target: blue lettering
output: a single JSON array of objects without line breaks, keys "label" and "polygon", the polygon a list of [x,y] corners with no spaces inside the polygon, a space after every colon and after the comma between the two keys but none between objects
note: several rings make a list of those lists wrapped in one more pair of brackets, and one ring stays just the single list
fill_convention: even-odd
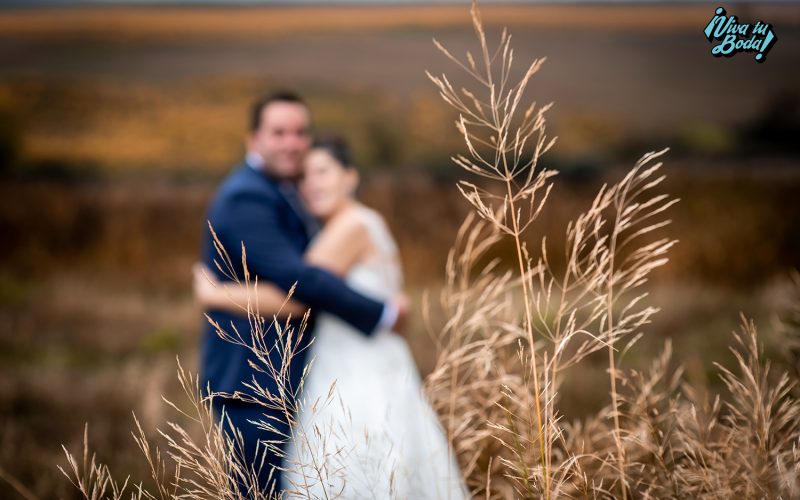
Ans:
[{"label": "blue lettering", "polygon": [[712,54],[716,56],[725,55],[730,55],[735,50],[735,46],[737,38],[736,35],[731,34],[726,36],[722,42],[716,46],[712,48]]},{"label": "blue lettering", "polygon": [[711,51],[715,57],[724,56],[731,56],[740,51],[756,52],[755,59],[759,62],[763,62],[768,51],[777,39],[770,24],[759,20],[753,25],[745,23],[739,23],[737,16],[732,15],[728,16],[724,8],[720,6],[715,9],[715,14],[704,29],[704,34],[709,41],[718,40],[718,44],[713,47]]}]

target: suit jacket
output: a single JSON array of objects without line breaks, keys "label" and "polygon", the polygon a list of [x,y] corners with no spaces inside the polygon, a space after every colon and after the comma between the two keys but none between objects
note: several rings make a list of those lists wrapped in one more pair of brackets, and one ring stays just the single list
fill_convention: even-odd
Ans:
[{"label": "suit jacket", "polygon": [[[243,163],[233,171],[218,190],[208,212],[207,217],[230,258],[237,276],[243,278],[241,248],[244,243],[247,266],[251,276],[257,276],[260,283],[269,282],[288,292],[292,285],[298,282],[293,297],[310,307],[313,312],[324,311],[334,314],[366,334],[370,334],[377,325],[383,310],[383,304],[353,291],[340,279],[326,270],[306,264],[302,258],[310,240],[305,225],[298,212],[280,190],[279,181]],[[221,339],[210,324],[206,324],[201,352],[200,367],[203,390],[208,385],[213,392],[251,392],[241,383],[251,381],[253,376],[265,387],[273,390],[278,387],[273,379],[249,367],[248,360],[254,358],[249,350]],[[247,342],[251,341],[249,320],[245,317],[225,312],[212,310],[206,313],[230,334],[232,323]],[[202,251],[203,261],[222,280],[227,279],[216,270],[214,259],[219,260],[210,231],[206,228]],[[293,359],[290,376],[294,387],[298,384],[305,364],[306,349]],[[305,333],[304,348],[310,340],[314,324],[313,313]],[[269,326],[266,343],[273,346],[275,331],[273,326]],[[271,357],[276,366],[280,366],[279,354],[275,351]],[[301,318],[294,318],[291,326],[297,330]],[[271,317],[267,314],[266,318],[269,325]]]}]

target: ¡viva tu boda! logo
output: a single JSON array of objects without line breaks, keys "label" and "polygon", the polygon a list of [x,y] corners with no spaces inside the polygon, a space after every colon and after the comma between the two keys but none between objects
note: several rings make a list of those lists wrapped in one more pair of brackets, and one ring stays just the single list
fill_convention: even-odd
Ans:
[{"label": "\u00a1viva tu boda! logo", "polygon": [[715,14],[704,30],[705,35],[710,42],[716,40],[720,42],[711,49],[712,55],[716,57],[731,57],[739,52],[756,52],[755,60],[761,63],[765,61],[767,53],[777,41],[777,37],[769,23],[758,21],[753,25],[739,23],[736,16],[727,16],[724,7],[719,7],[715,10]]}]

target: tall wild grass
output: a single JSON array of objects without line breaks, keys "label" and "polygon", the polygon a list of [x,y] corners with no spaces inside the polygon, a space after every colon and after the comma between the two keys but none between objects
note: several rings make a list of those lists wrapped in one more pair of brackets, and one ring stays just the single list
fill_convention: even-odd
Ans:
[{"label": "tall wild grass", "polygon": [[[733,339],[734,367],[717,366],[727,392],[716,396],[684,383],[680,365],[672,360],[670,341],[646,370],[627,370],[623,361],[659,309],[648,304],[647,283],[651,272],[667,262],[667,251],[677,242],[664,234],[669,208],[678,201],[661,192],[663,151],[646,153],[620,181],[602,187],[583,212],[563,229],[563,255],[550,255],[546,236],[535,249],[526,243],[553,190],[556,172],[540,166],[540,159],[556,142],[545,133],[547,105],[527,104],[525,93],[545,58],[534,60],[518,82],[511,79],[514,54],[509,33],[503,31],[498,47],[490,47],[476,4],[471,11],[480,51],[461,60],[436,41],[439,51],[466,73],[473,86],[456,89],[446,75],[429,75],[444,100],[460,114],[456,124],[467,150],[452,159],[470,175],[457,186],[472,210],[463,223],[446,265],[446,283],[438,302],[446,320],[439,325],[430,320],[438,355],[435,369],[425,380],[426,390],[447,431],[473,496],[488,498],[800,498],[800,404],[797,399],[796,374],[774,373],[762,353],[755,324],[743,316]],[[214,396],[202,398],[196,379],[181,368],[178,374],[188,402],[171,406],[195,420],[197,433],[171,423],[161,431],[165,450],[150,443],[138,422],[134,437],[150,466],[154,487],[117,479],[85,449],[80,461],[67,450],[68,466],[63,471],[85,498],[223,498],[303,496],[302,483],[292,492],[257,492],[257,464],[245,464],[240,457],[241,440],[223,433],[226,420],[215,421],[211,409]],[[229,395],[282,411],[293,425],[285,439],[302,440],[306,433],[324,431],[299,428],[298,411],[312,411],[317,402],[303,402],[299,387],[289,387],[287,373],[304,330],[296,331],[248,306],[253,338],[217,325],[218,333],[252,351],[254,365],[282,382],[278,395],[251,384],[255,396]],[[608,359],[608,404],[597,413],[572,423],[561,417],[559,388],[571,369],[598,355]],[[335,472],[335,452],[318,456],[314,464],[301,464],[313,483]],[[491,257],[494,249],[510,240],[515,250],[512,265]],[[798,349],[797,313],[784,326],[788,347]],[[277,348],[284,353],[282,366],[273,366],[267,352]],[[230,271],[230,256],[220,247],[220,270]],[[264,443],[265,450],[280,451],[280,443]],[[240,282],[251,290],[248,274]],[[330,498],[347,492],[326,492]],[[436,305],[426,302],[426,312]]]}]

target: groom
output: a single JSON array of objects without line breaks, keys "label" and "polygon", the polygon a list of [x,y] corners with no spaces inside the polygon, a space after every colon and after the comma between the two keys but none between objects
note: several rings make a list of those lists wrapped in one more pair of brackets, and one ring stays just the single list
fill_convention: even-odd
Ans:
[{"label": "groom", "polygon": [[[236,276],[244,277],[240,251],[244,244],[248,271],[261,282],[268,281],[287,291],[297,282],[293,298],[308,306],[312,312],[324,311],[335,315],[368,335],[380,328],[397,328],[407,315],[405,303],[401,298],[385,304],[366,297],[352,290],[340,279],[323,269],[307,265],[303,260],[303,254],[312,236],[314,223],[302,207],[295,184],[301,173],[303,157],[311,146],[311,120],[309,108],[296,94],[279,91],[256,102],[252,108],[246,158],[227,178],[217,192],[208,212],[208,220],[231,259]],[[280,457],[268,451],[262,467],[260,455],[267,441],[282,440],[289,428],[284,415],[253,403],[228,398],[213,404],[218,416],[222,405],[233,424],[243,435],[245,464],[257,470],[262,493],[280,489]],[[278,394],[278,383],[273,378],[250,367],[248,361],[253,357],[248,349],[221,339],[211,325],[207,323],[203,337],[200,363],[202,384],[213,392],[253,394],[243,384],[254,379],[273,394]],[[224,331],[234,335],[232,325],[249,344],[251,326],[246,315],[239,316],[220,311],[206,311]],[[290,375],[291,388],[296,388],[306,363],[305,354],[314,322],[312,313],[300,352],[292,361]],[[211,234],[207,230],[202,249],[203,262],[222,280],[226,279],[213,263],[218,257]],[[265,421],[275,425],[279,433],[263,430],[249,421]],[[266,345],[273,347],[276,331],[271,326],[267,332]],[[279,352],[272,352],[270,357],[276,366],[280,366]],[[294,318],[290,326],[297,331],[301,318]]]}]

